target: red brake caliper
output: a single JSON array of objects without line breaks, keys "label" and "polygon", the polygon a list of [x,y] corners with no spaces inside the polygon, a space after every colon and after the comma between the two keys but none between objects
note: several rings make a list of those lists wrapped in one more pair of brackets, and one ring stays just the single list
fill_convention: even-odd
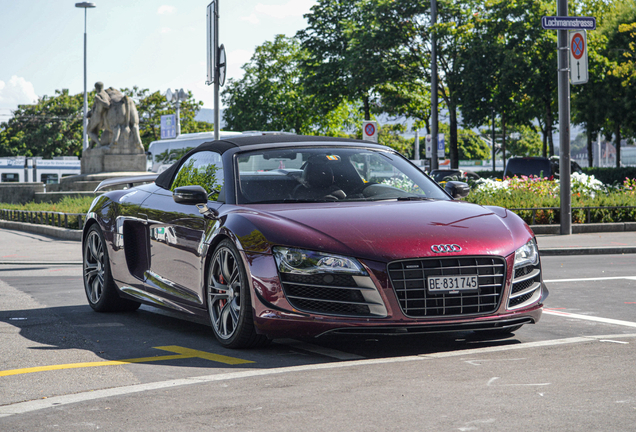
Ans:
[{"label": "red brake caliper", "polygon": [[[225,306],[226,302],[226,300],[224,299],[222,300],[220,300],[219,303],[220,309],[221,309]],[[226,283],[222,274],[219,275],[219,280],[221,284],[226,284]]]}]

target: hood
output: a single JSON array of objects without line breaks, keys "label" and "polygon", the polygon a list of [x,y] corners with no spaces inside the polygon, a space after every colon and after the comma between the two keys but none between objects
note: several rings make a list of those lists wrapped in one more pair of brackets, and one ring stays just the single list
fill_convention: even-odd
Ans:
[{"label": "hood", "polygon": [[264,237],[268,246],[282,245],[322,251],[384,262],[414,257],[451,256],[458,253],[433,253],[431,246],[442,244],[456,244],[462,248],[461,255],[488,255],[507,256],[533,237],[532,231],[517,215],[502,208],[485,207],[458,201],[431,201],[397,201],[330,203],[259,205],[244,206],[241,213]]}]

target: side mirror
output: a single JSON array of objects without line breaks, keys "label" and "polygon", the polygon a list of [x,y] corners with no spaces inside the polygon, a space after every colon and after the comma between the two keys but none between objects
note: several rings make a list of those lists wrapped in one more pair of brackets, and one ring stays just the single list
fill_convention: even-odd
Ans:
[{"label": "side mirror", "polygon": [[199,204],[208,202],[207,192],[202,186],[196,185],[191,185],[187,186],[183,186],[176,188],[173,192],[173,198],[176,203],[183,204]]},{"label": "side mirror", "polygon": [[445,186],[445,190],[454,199],[466,197],[470,191],[470,188],[467,183],[456,181],[448,181]]}]

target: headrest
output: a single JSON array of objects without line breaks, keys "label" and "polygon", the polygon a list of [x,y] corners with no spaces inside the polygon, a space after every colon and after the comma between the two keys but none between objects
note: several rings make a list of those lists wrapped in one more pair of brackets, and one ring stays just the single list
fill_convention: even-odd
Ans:
[{"label": "headrest", "polygon": [[315,155],[308,159],[307,164],[304,169],[302,177],[307,185],[312,188],[326,188],[334,183],[334,176],[333,171],[327,163],[331,160],[328,155]]}]

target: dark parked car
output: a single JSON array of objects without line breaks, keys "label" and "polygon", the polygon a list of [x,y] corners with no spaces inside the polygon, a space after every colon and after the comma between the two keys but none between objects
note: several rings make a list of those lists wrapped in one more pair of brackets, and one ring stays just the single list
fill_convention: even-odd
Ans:
[{"label": "dark parked car", "polygon": [[[371,334],[400,334],[464,330],[484,330],[507,333],[539,320],[547,290],[542,282],[540,257],[532,231],[519,217],[503,208],[484,207],[453,199],[468,194],[466,183],[447,182],[446,191],[392,149],[366,142],[322,137],[286,136],[256,136],[221,140],[199,145],[149,184],[125,190],[107,192],[93,200],[83,234],[84,287],[90,306],[98,312],[134,310],[144,303],[191,316],[208,316],[215,336],[222,345],[230,347],[255,346],[277,337],[321,336],[330,333]],[[108,185],[131,182],[124,179],[106,181]]]},{"label": "dark parked car", "polygon": [[505,168],[504,177],[523,176],[528,176],[552,178],[556,171],[554,166],[548,158],[540,157],[513,157],[508,160]]},{"label": "dark parked car", "polygon": [[[514,157],[509,159],[504,174],[504,178],[516,176],[528,176],[552,178],[559,178],[559,157],[554,156],[550,158],[538,157]],[[582,173],[582,169],[575,161],[571,161],[571,172]]]}]

